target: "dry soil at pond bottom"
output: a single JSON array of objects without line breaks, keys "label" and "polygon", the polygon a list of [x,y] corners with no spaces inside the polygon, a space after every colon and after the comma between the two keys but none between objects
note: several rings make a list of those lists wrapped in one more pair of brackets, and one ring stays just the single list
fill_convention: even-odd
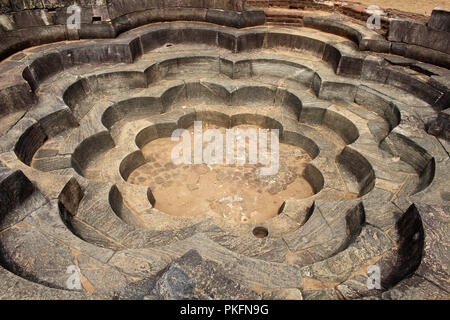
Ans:
[{"label": "dry soil at pond bottom", "polygon": [[[285,200],[290,198],[301,199],[309,197],[314,194],[313,188],[303,176],[303,172],[307,163],[311,161],[310,156],[303,150],[297,147],[285,144],[280,144],[280,164],[278,174],[271,176],[263,176],[259,174],[260,164],[252,165],[247,162],[245,166],[233,165],[173,165],[171,158],[172,149],[179,143],[168,138],[153,140],[141,149],[148,162],[134,171],[129,178],[127,182],[150,187],[156,199],[156,208],[165,213],[178,216],[193,216],[212,211],[222,216],[226,219],[238,222],[261,222],[276,216],[281,206]],[[239,126],[239,128],[248,130],[249,126]],[[191,137],[194,130],[190,127]],[[224,132],[223,128],[218,128]]]}]

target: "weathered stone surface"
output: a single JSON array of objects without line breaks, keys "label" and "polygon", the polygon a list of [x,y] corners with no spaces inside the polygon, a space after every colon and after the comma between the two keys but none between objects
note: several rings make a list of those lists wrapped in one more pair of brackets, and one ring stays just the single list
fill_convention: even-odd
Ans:
[{"label": "weathered stone surface", "polygon": [[125,286],[121,288],[116,289],[113,296],[114,299],[123,300],[160,300],[158,296],[153,295],[152,289],[154,288],[156,279],[154,276],[149,276],[141,280],[132,282]]},{"label": "weathered stone surface", "polygon": [[368,80],[379,81],[384,83],[388,77],[389,71],[386,67],[385,61],[376,57],[371,56],[367,56],[364,60],[362,65],[361,76],[361,80]]},{"label": "weathered stone surface", "polygon": [[431,75],[430,79],[429,79],[428,83],[439,90],[439,91],[443,92],[443,94],[440,99],[435,106],[438,110],[442,110],[447,109],[450,104],[450,76],[448,75]]},{"label": "weathered stone surface", "polygon": [[314,290],[304,291],[303,294],[304,300],[340,300],[339,296],[338,295],[334,289],[323,289],[321,290]]},{"label": "weathered stone surface", "polygon": [[0,58],[5,58],[15,52],[26,48],[30,46],[64,40],[100,38],[113,38],[118,34],[138,26],[152,22],[182,20],[202,21],[240,28],[264,24],[265,20],[264,11],[256,8],[247,8],[242,0],[230,1],[205,0],[177,1],[147,1],[143,3],[138,1],[117,1],[98,1],[94,3],[87,1],[76,3],[81,7],[80,16],[81,28],[77,30],[70,30],[65,27],[71,14],[67,10],[72,3],[61,1],[51,2],[50,9],[56,9],[54,13],[47,10],[27,10],[47,8],[47,4],[44,0],[44,4],[27,1],[17,7],[7,8],[0,7],[0,12],[7,11],[19,11],[7,15],[2,19],[1,30],[5,29],[9,42],[0,46]]},{"label": "weathered stone surface", "polygon": [[5,79],[8,84],[7,86],[1,85],[0,88],[0,115],[6,115],[15,111],[20,110],[28,110],[33,102],[35,101],[35,98],[30,87],[29,83],[22,79],[14,79],[14,77],[8,77]]},{"label": "weathered stone surface", "polygon": [[0,216],[2,221],[9,211],[10,211],[24,202],[32,193],[34,189],[33,185],[28,179],[21,171],[17,170],[12,170],[4,167],[0,165]]},{"label": "weathered stone surface", "polygon": [[[117,252],[109,259],[108,263],[123,272],[131,275],[135,277],[146,279],[150,278],[166,267],[170,260],[163,257],[158,256],[158,257],[153,256],[151,252],[149,252],[145,249],[132,249],[130,250],[122,250]],[[151,290],[150,286],[146,290]]]},{"label": "weathered stone surface", "polygon": [[387,83],[397,86],[408,91],[412,91],[416,92],[417,96],[430,104],[434,104],[440,97],[442,93],[434,88],[428,84],[413,77],[412,77],[407,73],[403,71],[399,70],[391,70],[387,79]]},{"label": "weathered stone surface", "polygon": [[450,109],[443,110],[445,111],[440,112],[436,120],[434,121],[429,125],[428,132],[429,133],[435,136],[445,138],[443,139],[450,140]]},{"label": "weathered stone surface", "polygon": [[380,294],[382,290],[369,289],[367,283],[367,277],[360,275],[357,276],[342,283],[335,288],[345,299],[350,300],[361,299],[365,297],[374,296]]},{"label": "weathered stone surface", "polygon": [[405,56],[407,48],[407,44],[399,42],[392,42],[391,49],[391,53],[402,56]]},{"label": "weathered stone surface", "polygon": [[383,254],[393,246],[392,241],[383,233],[377,229],[372,227],[366,226],[353,244],[351,244],[348,248],[328,259],[302,268],[302,275],[323,281],[327,281],[334,282],[343,281],[349,277],[352,273],[360,268],[373,258]]},{"label": "weathered stone surface", "polygon": [[204,259],[195,251],[190,251],[183,256],[170,264],[156,276],[156,282],[152,293],[158,298],[168,300],[184,300],[186,299],[195,300],[199,299],[204,300],[215,299],[222,300],[226,299],[245,300],[255,300],[260,298],[256,293],[240,285],[227,276],[220,268],[219,266],[212,262]]},{"label": "weathered stone surface", "polygon": [[449,33],[447,32],[438,31],[428,28],[424,25],[416,23],[413,23],[408,30],[408,31],[402,41],[408,43],[422,46],[442,52],[449,54],[450,50],[448,47],[448,41],[445,40],[448,39]]},{"label": "weathered stone surface", "polygon": [[299,289],[293,288],[286,288],[288,289],[283,289],[272,294],[272,295],[271,299],[276,300],[303,300],[303,296],[301,291]]},{"label": "weathered stone surface", "polygon": [[3,218],[0,223],[0,229],[7,228],[14,225],[45,205],[49,201],[37,190],[31,194],[28,198],[15,208],[9,211]]},{"label": "weathered stone surface", "polygon": [[434,64],[440,67],[449,68],[450,64],[450,55],[436,50],[417,45],[410,44],[406,46],[406,50],[404,54],[405,57],[425,62]]},{"label": "weathered stone surface", "polygon": [[[1,265],[16,274],[29,280],[43,284],[53,288],[65,289],[65,281],[67,280],[66,271],[69,266],[73,264],[73,257],[68,248],[61,245],[54,238],[50,238],[39,232],[34,228],[22,222],[14,227],[4,232],[0,233],[0,239],[2,246]],[[33,264],[27,264],[26,261],[33,261]]]},{"label": "weathered stone surface", "polygon": [[404,66],[410,66],[414,64],[415,62],[414,60],[406,58],[399,56],[391,55],[387,55],[383,57],[385,58],[384,59],[390,63],[390,64]]},{"label": "weathered stone surface", "polygon": [[[403,19],[391,19],[388,38],[389,41],[401,42],[423,46],[449,54],[448,43],[445,39],[448,37],[448,33],[435,28],[434,29],[428,28],[425,24],[419,23],[413,20]],[[433,22],[433,19],[429,20]]]},{"label": "weathered stone surface", "polygon": [[82,240],[72,233],[65,223],[64,218],[57,201],[55,199],[38,210],[37,210],[27,217],[24,221],[38,229],[45,234],[55,238],[69,246],[99,260],[104,263],[108,262],[114,253],[112,250],[100,248]]},{"label": "weathered stone surface", "polygon": [[304,16],[304,25],[307,27],[313,27],[327,32],[336,34],[347,37],[356,42],[359,42],[363,36],[353,25],[349,24],[339,16],[329,16],[325,17],[315,16]]},{"label": "weathered stone surface", "polygon": [[214,230],[208,234],[209,237],[220,245],[233,251],[242,254],[246,256],[253,257],[267,261],[276,262],[283,262],[288,251],[287,248],[283,247],[283,239],[246,239],[240,236],[235,236],[221,231]]},{"label": "weathered stone surface", "polygon": [[450,230],[449,205],[439,206],[432,206],[424,204],[416,204],[424,226],[425,238],[425,245],[421,264],[417,270],[416,274],[431,282],[447,292],[450,292],[450,272],[449,268],[450,264],[450,253],[449,240]]},{"label": "weathered stone surface", "polygon": [[84,193],[79,184],[75,178],[71,178],[65,186],[58,197],[58,199],[62,205],[72,216],[76,216],[80,202],[84,195]]},{"label": "weathered stone surface", "polygon": [[[22,170],[36,188],[5,213],[0,224],[1,266],[14,271],[19,294],[28,297],[17,283],[29,280],[52,288],[65,288],[68,263],[80,266],[83,290],[121,299],[261,299],[382,299],[382,291],[369,291],[365,285],[367,267],[374,264],[381,267],[382,283],[387,298],[421,296],[439,297],[448,292],[447,222],[448,146],[446,140],[432,137],[424,129],[448,103],[448,71],[444,68],[449,60],[443,44],[429,43],[434,39],[442,39],[442,31],[410,20],[405,29],[393,27],[391,36],[400,41],[392,44],[375,33],[343,20],[306,19],[315,29],[271,25],[240,30],[207,23],[193,23],[188,20],[245,26],[248,21],[262,21],[261,10],[238,10],[228,1],[173,1],[97,1],[94,7],[83,1],[82,30],[69,33],[63,25],[65,6],[57,1],[41,1],[40,6],[57,6],[56,12],[32,10],[28,22],[24,11],[11,20],[1,18],[0,34],[9,34],[0,45],[0,57],[46,41],[123,35],[110,39],[70,42],[32,48],[0,63],[0,165]],[[179,167],[188,175],[177,174],[177,164],[156,159],[166,151],[150,154],[151,144],[170,138],[175,129],[190,127],[197,120],[222,129],[245,125],[279,129],[281,142],[304,153],[291,153],[296,164],[279,166],[279,174],[288,174],[281,185],[275,177],[253,179],[244,173],[217,176],[216,166],[200,165],[203,181],[190,178],[189,165]],[[218,214],[209,205],[218,199],[209,196],[203,209],[183,210],[198,200],[194,195],[204,182],[215,181],[206,191],[217,191],[232,180],[239,183],[230,193],[241,192],[241,186],[252,186],[259,193],[269,192],[255,203],[257,211],[241,206],[234,222],[224,216],[237,207],[224,206]],[[165,212],[157,206],[180,201],[180,194],[189,199],[174,212]],[[408,58],[371,54],[360,50],[391,52]],[[275,208],[261,221],[255,218],[268,207]],[[29,25],[30,33],[12,28]],[[2,202],[10,198],[9,191],[1,193]],[[431,61],[434,65],[419,63],[415,59]],[[402,285],[406,292],[402,297],[397,290]],[[23,177],[17,177],[20,192]],[[281,151],[282,162],[289,152]],[[14,297],[9,288],[0,288]]]},{"label": "weathered stone surface", "polygon": [[[67,281],[70,275],[66,274],[68,267],[75,264],[80,268],[81,276],[82,291],[92,292],[97,290],[106,293],[112,293],[115,287],[122,287],[128,282],[127,277],[117,271],[111,267],[104,264],[112,255],[111,251],[99,249],[85,243],[71,234],[56,216],[48,217],[49,211],[58,210],[54,203],[53,207],[49,206],[43,207],[25,221],[21,222],[4,232],[0,233],[2,255],[1,262],[2,266],[22,277],[32,281],[40,283],[52,288],[67,289]],[[23,269],[23,261],[34,261]],[[98,256],[103,262],[91,257]],[[48,222],[53,225],[49,229]],[[21,250],[24,246],[28,249]]]},{"label": "weathered stone surface", "polygon": [[388,39],[389,41],[402,42],[408,31],[408,29],[413,22],[414,21],[403,19],[391,19],[390,21]]},{"label": "weathered stone surface", "polygon": [[[444,25],[437,14],[435,19],[430,19],[431,25],[435,24],[438,28],[431,27],[429,22],[428,26],[410,19],[390,19],[388,41],[395,41],[391,48],[392,53],[403,55],[407,57],[448,67],[449,63],[448,58],[449,51],[448,32],[439,28],[440,24]],[[405,43],[410,45],[405,45]]]},{"label": "weathered stone surface", "polygon": [[401,216],[403,212],[397,207],[388,201],[394,197],[392,193],[382,189],[376,188],[372,192],[372,197],[371,197],[363,202],[366,222],[383,230],[387,230],[395,224]]},{"label": "weathered stone surface", "polygon": [[35,159],[33,162],[33,167],[44,172],[49,172],[62,169],[71,168],[72,166],[71,157],[69,156],[55,156],[50,158],[44,159]]},{"label": "weathered stone surface", "polygon": [[397,248],[388,252],[379,262],[378,265],[382,271],[381,274],[381,285],[384,289],[388,289],[395,285],[404,278],[414,273],[420,265],[424,246],[424,231],[420,216],[415,206],[411,206],[396,223],[396,227],[398,236],[397,244]]},{"label": "weathered stone surface", "polygon": [[46,286],[26,280],[0,267],[0,299],[5,300],[102,300],[109,299],[109,296],[102,294],[71,291],[50,288]]},{"label": "weathered stone surface", "polygon": [[112,188],[110,184],[103,184],[93,183],[85,191],[86,196],[82,200],[79,206],[75,220],[79,220],[81,221],[102,233],[103,235],[111,238],[118,242],[120,242],[126,238],[135,228],[125,223],[121,220],[113,209],[110,200],[110,193]]},{"label": "weathered stone surface", "polygon": [[382,294],[382,299],[389,300],[449,300],[449,293],[443,290],[436,286],[432,283],[418,276],[414,276],[403,281],[399,284],[390,290]]}]

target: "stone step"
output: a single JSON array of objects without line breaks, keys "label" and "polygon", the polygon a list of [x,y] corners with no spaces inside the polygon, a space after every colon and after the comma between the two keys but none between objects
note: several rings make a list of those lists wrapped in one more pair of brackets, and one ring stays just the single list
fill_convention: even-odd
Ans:
[{"label": "stone step", "polygon": [[[67,285],[70,274],[67,269],[73,266],[77,266],[81,273],[81,290],[85,292],[101,292],[105,294],[112,294],[115,288],[126,285],[131,279],[105,263],[112,256],[113,251],[96,247],[79,239],[73,235],[62,221],[59,212],[57,202],[53,201],[42,207],[14,226],[0,233],[0,240],[2,244],[1,261],[2,266],[19,276],[34,282],[53,288],[66,290],[75,289]],[[30,265],[27,261],[34,261]],[[24,264],[28,267],[23,268]]]},{"label": "stone step", "polygon": [[354,200],[345,202],[338,202],[319,200],[315,202],[311,215],[304,225],[294,232],[288,235],[283,238],[289,247],[290,253],[287,258],[288,263],[304,266],[327,259],[347,248],[361,232],[365,220],[364,215],[364,210],[358,200]]}]

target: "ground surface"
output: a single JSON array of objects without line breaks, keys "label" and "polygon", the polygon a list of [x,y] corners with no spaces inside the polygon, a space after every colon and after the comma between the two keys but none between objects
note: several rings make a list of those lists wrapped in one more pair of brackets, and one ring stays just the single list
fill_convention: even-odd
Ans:
[{"label": "ground surface", "polygon": [[436,7],[446,8],[449,9],[450,7],[450,1],[446,0],[422,0],[418,1],[404,0],[360,0],[356,1],[369,6],[372,5],[376,5],[384,9],[395,9],[407,12],[415,13],[430,16],[432,11]]}]

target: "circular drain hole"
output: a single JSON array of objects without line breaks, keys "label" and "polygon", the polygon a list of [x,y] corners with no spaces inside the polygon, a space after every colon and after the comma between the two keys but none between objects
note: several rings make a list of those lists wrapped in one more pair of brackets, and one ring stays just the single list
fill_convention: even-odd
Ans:
[{"label": "circular drain hole", "polygon": [[261,227],[257,227],[253,229],[253,233],[255,237],[259,238],[263,238],[267,237],[269,233],[267,228]]}]

